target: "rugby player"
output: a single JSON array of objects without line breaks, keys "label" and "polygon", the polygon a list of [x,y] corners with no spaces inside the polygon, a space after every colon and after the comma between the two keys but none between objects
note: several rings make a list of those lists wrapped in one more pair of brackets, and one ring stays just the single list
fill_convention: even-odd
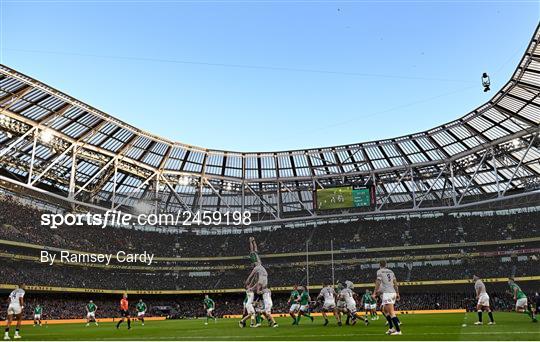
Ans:
[{"label": "rugby player", "polygon": [[146,305],[141,298],[138,303],[136,305],[137,315],[137,319],[141,321],[142,325],[143,326],[144,326],[144,322],[145,314],[147,310],[147,306]]},{"label": "rugby player", "polygon": [[348,315],[347,316],[346,321],[346,325],[350,324],[349,319],[350,321],[350,318],[347,313],[346,304],[344,300],[340,294],[344,287],[343,286],[339,281],[336,285],[337,300],[336,304],[336,308],[341,322],[341,318],[342,314]]},{"label": "rugby player", "polygon": [[516,312],[524,313],[529,316],[534,323],[538,322],[538,321],[534,312],[531,304],[529,303],[526,295],[516,283],[515,284],[514,278],[509,278],[508,283],[510,288],[511,294],[515,302],[515,308]]},{"label": "rugby player", "polygon": [[487,293],[486,288],[483,282],[479,276],[473,275],[473,279],[476,295],[477,301],[478,299],[477,305],[478,321],[473,324],[478,325],[483,325],[482,316],[483,311],[487,311],[490,321],[488,324],[491,325],[495,324],[493,314],[490,305],[489,301],[490,299]]},{"label": "rugby player", "polygon": [[98,323],[95,315],[97,310],[97,306],[94,304],[92,300],[90,300],[88,304],[86,306],[86,313],[87,311],[86,320],[87,321],[86,326],[89,326],[90,322],[93,321],[97,327],[98,325]]},{"label": "rugby player", "polygon": [[258,300],[262,294],[262,291],[268,287],[268,274],[266,270],[262,265],[261,261],[258,254],[258,248],[254,237],[249,237],[250,252],[249,257],[254,266],[253,269],[244,283],[246,290],[247,300],[245,305],[248,316],[243,317],[238,323],[241,328],[245,327],[245,323],[248,318],[251,318],[251,326],[254,326],[255,314],[254,303],[256,294]]},{"label": "rugby player", "polygon": [[314,319],[309,313],[309,303],[311,299],[307,287],[300,287],[299,289],[302,291],[300,295],[300,306],[296,320],[295,325],[298,325],[301,317],[302,316],[309,318],[313,323]]},{"label": "rugby player", "polygon": [[123,294],[123,296],[120,302],[120,312],[121,318],[117,324],[116,326],[117,330],[122,322],[123,323],[126,318],[127,321],[128,330],[131,329],[131,320],[129,312],[128,294]]},{"label": "rugby player", "polygon": [[298,285],[295,284],[292,291],[291,292],[289,299],[287,303],[290,305],[289,314],[293,320],[293,325],[297,324],[296,323],[296,317],[298,313],[300,306],[299,301],[300,303],[300,294],[298,290]]},{"label": "rugby player", "polygon": [[215,302],[206,294],[203,301],[203,306],[206,310],[206,320],[205,325],[208,325],[208,322],[209,318],[212,318],[216,324],[216,319],[214,315],[213,316],[213,312],[215,308]]},{"label": "rugby player", "polygon": [[[354,284],[350,281],[345,281],[345,288],[342,289],[340,293],[341,298],[344,300],[345,304],[346,311],[351,325],[355,325],[358,317],[356,305],[355,294],[353,290]],[[367,318],[363,318],[365,325],[369,325],[369,321]]]},{"label": "rugby player", "polygon": [[258,298],[258,297],[254,300],[253,305],[255,312],[255,325],[250,327],[254,328],[257,328],[261,326],[263,310],[263,304],[261,298]]},{"label": "rugby player", "polygon": [[33,325],[34,327],[37,323],[40,326],[42,326],[41,318],[42,312],[42,308],[38,303],[34,309],[34,321]]},{"label": "rugby player", "polygon": [[535,304],[535,313],[537,316],[540,310],[540,294],[537,292],[535,292],[535,296],[534,300]]},{"label": "rugby player", "polygon": [[274,328],[275,328],[279,327],[275,320],[272,316],[271,312],[273,305],[270,289],[267,288],[262,291],[263,306],[263,310],[262,313],[266,318],[268,321],[270,326]]},{"label": "rugby player", "polygon": [[369,314],[371,318],[371,320],[375,320],[379,318],[376,311],[376,301],[372,296],[372,292],[367,289],[366,288],[365,292],[362,297],[361,301],[361,305],[365,306],[364,307],[366,320],[368,315]]},{"label": "rugby player", "polygon": [[336,319],[338,325],[341,326],[341,318],[337,310],[336,303],[335,299],[337,295],[335,291],[332,286],[323,284],[323,286],[317,298],[323,300],[322,314],[325,321],[324,326],[328,326],[329,321],[326,313],[332,311]]},{"label": "rugby player", "polygon": [[252,271],[248,277],[245,282],[246,287],[253,291],[256,294],[261,295],[263,290],[268,287],[268,274],[266,270],[262,264],[260,258],[258,254],[258,250],[256,242],[254,237],[250,237],[250,259],[253,263],[254,267]]},{"label": "rugby player", "polygon": [[390,335],[401,335],[400,323],[396,315],[394,307],[396,301],[400,299],[397,280],[394,273],[386,267],[386,261],[382,260],[379,264],[380,268],[377,272],[377,276],[374,291],[371,298],[375,299],[378,294],[381,298],[382,302],[382,311],[385,315],[388,323],[389,329],[386,333]]},{"label": "rugby player", "polygon": [[21,283],[17,288],[12,291],[9,296],[9,305],[7,311],[7,316],[5,332],[4,336],[4,340],[10,340],[9,332],[12,321],[15,316],[17,320],[16,328],[14,336],[15,339],[20,339],[20,329],[22,317],[22,313],[24,308],[24,297],[25,293],[24,289],[25,285]]}]

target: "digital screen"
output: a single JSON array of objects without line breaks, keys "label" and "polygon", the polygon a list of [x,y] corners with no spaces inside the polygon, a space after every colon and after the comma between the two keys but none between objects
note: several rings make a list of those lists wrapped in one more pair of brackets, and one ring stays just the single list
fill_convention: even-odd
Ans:
[{"label": "digital screen", "polygon": [[316,205],[317,209],[322,210],[349,208],[371,206],[371,192],[369,187],[349,186],[344,186],[342,187],[335,187],[316,190]]}]

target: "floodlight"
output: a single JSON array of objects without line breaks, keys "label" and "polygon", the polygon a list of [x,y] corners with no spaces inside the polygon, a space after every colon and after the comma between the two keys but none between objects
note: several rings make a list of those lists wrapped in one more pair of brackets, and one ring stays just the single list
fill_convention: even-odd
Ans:
[{"label": "floodlight", "polygon": [[40,136],[41,141],[45,143],[49,143],[53,140],[54,136],[52,132],[50,130],[46,129],[41,131]]}]

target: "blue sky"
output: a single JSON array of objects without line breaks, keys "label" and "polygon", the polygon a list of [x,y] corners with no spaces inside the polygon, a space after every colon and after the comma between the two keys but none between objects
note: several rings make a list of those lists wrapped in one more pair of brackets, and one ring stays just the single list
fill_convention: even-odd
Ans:
[{"label": "blue sky", "polygon": [[[1,0],[2,63],[46,83],[135,126],[176,141],[211,148],[245,151],[269,151],[344,144],[398,136],[430,128],[461,116],[489,99],[511,76],[540,18],[540,3],[536,1],[198,1],[49,1]],[[493,92],[483,94],[480,78],[483,71],[491,75]]]}]

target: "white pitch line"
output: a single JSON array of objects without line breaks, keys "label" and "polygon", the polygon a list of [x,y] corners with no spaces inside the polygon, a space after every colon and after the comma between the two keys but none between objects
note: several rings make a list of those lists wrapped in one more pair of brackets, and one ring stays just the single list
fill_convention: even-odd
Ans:
[{"label": "white pitch line", "polygon": [[[246,339],[261,338],[267,338],[278,339],[285,336],[268,334],[266,335],[235,335],[221,336],[214,338],[210,336],[162,336],[153,339],[155,340],[213,340],[217,341],[222,340],[246,338]],[[417,335],[493,335],[506,334],[510,333],[515,334],[539,334],[535,331],[527,332],[512,332],[508,331],[494,332],[458,332],[454,333],[442,332],[420,333],[415,333],[409,336],[413,337]],[[360,338],[363,336],[385,336],[385,333],[358,333],[356,334],[322,335],[320,334],[302,334],[302,337],[346,337],[355,336]],[[100,340],[123,340],[127,339],[132,340],[132,338],[126,336],[121,338],[109,338],[97,339]],[[404,334],[403,336],[408,336]]]}]

